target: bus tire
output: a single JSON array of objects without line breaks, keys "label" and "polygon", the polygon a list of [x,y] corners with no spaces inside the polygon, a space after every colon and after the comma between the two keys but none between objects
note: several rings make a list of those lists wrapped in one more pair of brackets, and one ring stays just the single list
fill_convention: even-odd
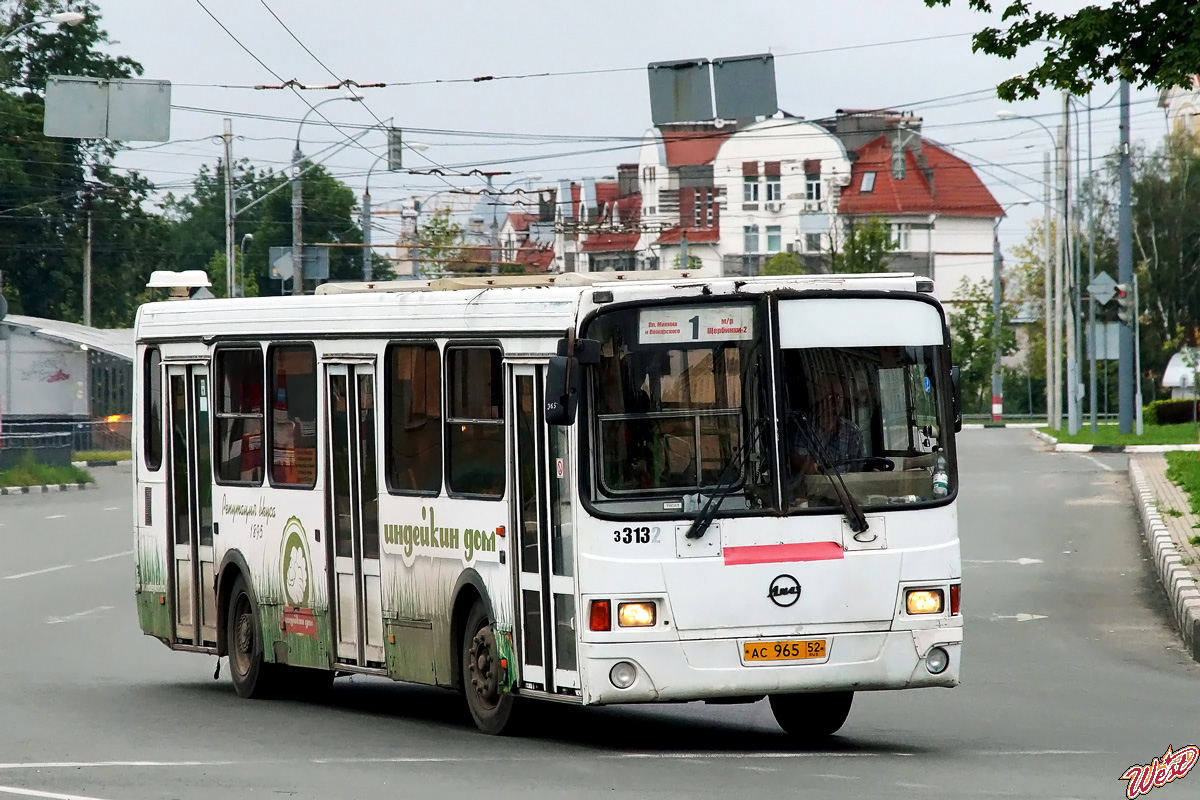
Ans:
[{"label": "bus tire", "polygon": [[500,735],[514,732],[516,698],[500,688],[500,658],[493,629],[484,605],[481,600],[476,600],[467,617],[462,646],[462,677],[464,693],[471,716],[480,731],[489,735]]},{"label": "bus tire", "polygon": [[229,670],[235,691],[240,697],[257,699],[267,697],[274,688],[276,665],[265,663],[263,656],[263,639],[261,626],[256,607],[243,577],[239,575],[232,586],[227,625]]},{"label": "bus tire", "polygon": [[817,740],[833,735],[842,727],[848,716],[855,692],[834,692],[769,695],[769,701],[773,715],[782,729],[792,737],[803,740]]}]

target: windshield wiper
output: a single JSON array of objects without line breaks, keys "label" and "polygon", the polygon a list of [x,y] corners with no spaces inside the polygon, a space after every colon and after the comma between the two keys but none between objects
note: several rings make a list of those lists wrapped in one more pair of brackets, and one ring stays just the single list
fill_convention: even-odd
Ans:
[{"label": "windshield wiper", "polygon": [[847,517],[852,532],[857,535],[869,529],[869,523],[861,507],[846,486],[840,472],[833,463],[813,430],[807,415],[793,412],[800,433],[807,445],[809,453],[814,456],[819,470],[829,479]]},{"label": "windshield wiper", "polygon": [[701,539],[710,526],[723,500],[742,483],[740,479],[748,453],[757,446],[766,423],[766,419],[760,419],[755,425],[753,437],[740,445],[732,455],[729,462],[719,478],[714,491],[709,495],[706,503],[693,521],[686,534],[686,539]]}]

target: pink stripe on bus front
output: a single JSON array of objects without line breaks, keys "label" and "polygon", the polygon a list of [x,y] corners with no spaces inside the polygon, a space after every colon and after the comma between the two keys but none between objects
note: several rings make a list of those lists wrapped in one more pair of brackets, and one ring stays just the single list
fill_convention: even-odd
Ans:
[{"label": "pink stripe on bus front", "polygon": [[724,560],[726,565],[760,564],[765,563],[831,560],[844,558],[844,551],[841,544],[834,542],[807,543],[730,547],[724,548]]}]

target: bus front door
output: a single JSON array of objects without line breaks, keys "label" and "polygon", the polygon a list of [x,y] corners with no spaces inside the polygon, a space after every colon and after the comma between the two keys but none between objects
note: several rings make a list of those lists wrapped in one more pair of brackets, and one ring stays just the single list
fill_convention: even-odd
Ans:
[{"label": "bus front door", "polygon": [[545,370],[542,366],[514,365],[512,369],[512,406],[514,410],[513,449],[516,455],[515,506],[517,596],[522,686],[556,694],[577,695],[580,687],[576,648],[577,620],[572,522],[571,465],[567,427],[547,427],[543,415]]},{"label": "bus front door", "polygon": [[217,635],[214,571],[210,418],[207,365],[168,365],[166,386],[170,446],[170,580],[176,643],[196,647],[215,648]]},{"label": "bus front door", "polygon": [[384,663],[378,496],[374,364],[326,364],[327,464],[330,563],[334,565],[331,590],[337,658],[339,662],[380,668]]}]

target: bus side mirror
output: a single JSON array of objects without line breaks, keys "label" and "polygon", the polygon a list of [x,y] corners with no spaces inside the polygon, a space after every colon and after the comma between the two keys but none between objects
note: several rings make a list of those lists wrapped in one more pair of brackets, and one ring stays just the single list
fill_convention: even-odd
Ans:
[{"label": "bus side mirror", "polygon": [[583,370],[577,358],[564,356],[554,356],[550,358],[547,372],[546,391],[545,420],[548,425],[557,426],[571,426],[575,422],[578,400],[583,388]]},{"label": "bus side mirror", "polygon": [[951,386],[952,400],[953,428],[956,433],[961,432],[963,423],[962,414],[962,408],[960,384],[960,368],[957,366],[951,366]]}]

